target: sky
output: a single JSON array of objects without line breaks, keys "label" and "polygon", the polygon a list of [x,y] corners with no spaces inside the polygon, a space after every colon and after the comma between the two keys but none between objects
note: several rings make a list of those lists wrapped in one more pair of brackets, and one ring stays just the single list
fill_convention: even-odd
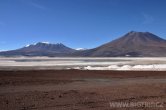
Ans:
[{"label": "sky", "polygon": [[147,32],[147,31],[157,35],[162,38],[166,39],[166,0],[0,0],[0,50],[10,50],[19,48],[24,46],[28,44],[32,44],[37,42],[41,42],[62,43],[67,46],[73,48],[93,48],[101,45],[105,43],[109,42],[122,36],[130,31]]}]

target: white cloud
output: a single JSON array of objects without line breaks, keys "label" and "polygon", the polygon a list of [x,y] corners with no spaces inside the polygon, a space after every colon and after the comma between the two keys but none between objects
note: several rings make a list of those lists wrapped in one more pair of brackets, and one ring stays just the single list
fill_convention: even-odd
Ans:
[{"label": "white cloud", "polygon": [[76,50],[87,50],[84,48],[76,48]]},{"label": "white cloud", "polygon": [[50,42],[46,41],[44,41],[40,43],[49,44],[50,44]]},{"label": "white cloud", "polygon": [[5,50],[0,50],[0,52],[3,52],[7,50]]}]

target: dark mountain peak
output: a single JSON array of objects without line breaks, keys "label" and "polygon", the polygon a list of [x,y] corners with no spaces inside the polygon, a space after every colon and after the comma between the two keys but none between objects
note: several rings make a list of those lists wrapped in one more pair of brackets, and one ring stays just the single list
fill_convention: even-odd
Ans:
[{"label": "dark mountain peak", "polygon": [[139,32],[135,31],[131,31],[129,32],[125,35],[136,37],[134,36],[140,37],[142,37],[140,36],[147,34],[145,35],[150,34],[152,33],[148,32]]},{"label": "dark mountain peak", "polygon": [[35,43],[37,44],[50,45],[64,45],[61,43],[56,43],[44,42],[37,42],[39,43]]},{"label": "dark mountain peak", "polygon": [[61,43],[57,43],[53,44],[55,43],[45,42],[39,42],[32,45],[58,45],[65,46]]},{"label": "dark mountain peak", "polygon": [[54,43],[44,42],[37,42],[39,43],[29,44],[31,45],[26,45],[25,48],[34,47],[43,47],[41,48],[46,47],[51,47],[49,46],[54,47],[52,46],[56,47],[54,46],[59,47],[66,47],[64,44],[60,43],[52,44]]},{"label": "dark mountain peak", "polygon": [[123,42],[122,44],[125,43],[130,43],[143,44],[148,43],[149,44],[161,42],[166,42],[165,40],[149,32],[141,32],[131,31],[129,32],[120,38],[114,41]]},{"label": "dark mountain peak", "polygon": [[21,49],[29,50],[42,51],[61,51],[65,52],[66,51],[71,51],[75,49],[72,49],[66,46],[61,43],[57,43],[55,44],[47,42],[39,42],[34,44],[28,45]]},{"label": "dark mountain peak", "polygon": [[115,40],[98,47],[92,50],[90,51],[92,52],[83,53],[86,54],[88,53],[88,55],[90,54],[92,56],[127,56],[125,55],[134,56],[160,56],[161,53],[164,54],[165,57],[166,53],[162,52],[166,50],[166,40],[163,39],[149,32],[141,32],[131,31],[129,32],[123,36]]},{"label": "dark mountain peak", "polygon": [[128,34],[138,33],[136,32],[138,31],[132,31],[128,32]]},{"label": "dark mountain peak", "polygon": [[8,56],[13,55],[17,55],[32,56],[65,56],[70,54],[76,51],[76,50],[73,49],[66,46],[61,43],[54,44],[47,42],[39,42],[34,44],[28,45],[25,46],[25,47],[18,49],[10,51],[2,52],[1,51],[0,55],[4,55]]},{"label": "dark mountain peak", "polygon": [[52,43],[46,42],[39,42],[37,43],[33,44],[35,45],[50,45]]}]

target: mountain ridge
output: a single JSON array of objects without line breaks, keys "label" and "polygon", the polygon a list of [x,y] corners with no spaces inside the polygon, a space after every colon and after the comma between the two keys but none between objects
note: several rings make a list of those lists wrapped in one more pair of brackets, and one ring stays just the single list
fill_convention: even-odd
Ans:
[{"label": "mountain ridge", "polygon": [[53,44],[46,42],[39,42],[35,44],[28,45],[22,48],[14,50],[4,52],[0,52],[1,57],[2,56],[7,56],[7,55],[11,56],[13,55],[32,56],[52,56],[65,57],[63,56],[72,57],[127,57],[155,57],[166,56],[166,40],[159,37],[149,32],[139,32],[131,31],[121,37],[110,42],[104,44],[95,48],[84,50],[79,50],[73,49],[64,45],[61,43]]},{"label": "mountain ridge", "polygon": [[75,50],[66,46],[61,43],[53,44],[52,43],[38,42],[38,43],[27,45],[21,48],[14,50],[7,51],[3,52],[0,52],[0,55],[13,56],[11,55],[18,56],[16,55],[21,56],[19,55],[28,56],[64,56],[68,55],[73,52],[77,50]]}]

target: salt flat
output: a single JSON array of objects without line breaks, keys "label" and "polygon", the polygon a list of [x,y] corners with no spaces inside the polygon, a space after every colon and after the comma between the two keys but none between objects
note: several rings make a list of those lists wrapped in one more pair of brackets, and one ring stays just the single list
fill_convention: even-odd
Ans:
[{"label": "salt flat", "polygon": [[133,58],[125,57],[82,57],[75,57],[77,58],[69,57],[0,57],[0,68],[1,70],[6,69],[47,69],[73,69],[100,70],[143,70],[166,70],[166,57],[143,57],[145,58],[139,57],[131,57]]}]

